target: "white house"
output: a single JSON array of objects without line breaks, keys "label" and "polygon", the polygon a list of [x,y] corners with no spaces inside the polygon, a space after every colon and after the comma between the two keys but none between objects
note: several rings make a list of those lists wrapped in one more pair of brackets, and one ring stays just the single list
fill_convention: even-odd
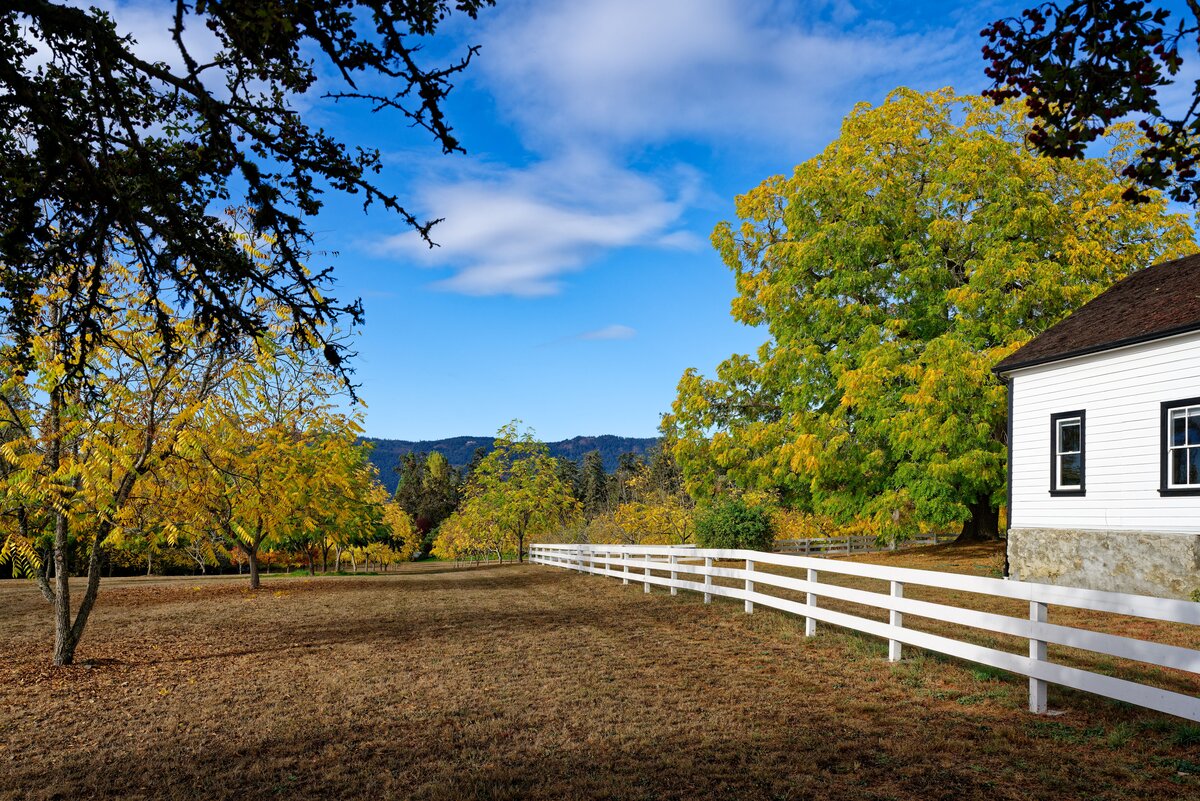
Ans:
[{"label": "white house", "polygon": [[1185,598],[1200,589],[1200,254],[1145,269],[1128,277],[1022,347],[994,368],[1009,388],[1009,508],[1008,555],[1010,576],[1023,580]]}]

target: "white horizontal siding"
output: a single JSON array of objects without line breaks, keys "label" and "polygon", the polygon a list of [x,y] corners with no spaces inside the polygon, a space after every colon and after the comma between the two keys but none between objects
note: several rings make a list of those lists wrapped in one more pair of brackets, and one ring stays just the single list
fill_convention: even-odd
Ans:
[{"label": "white horizontal siding", "polygon": [[[1169,531],[1200,533],[1200,496],[1162,497],[1160,493],[1161,402],[1200,396],[1200,332],[1190,334],[1016,371],[1011,376],[1014,394],[1012,458],[1012,527],[1020,528]],[[1086,413],[1085,497],[1054,497],[1050,495],[1050,418],[1052,414],[1083,409]]]}]

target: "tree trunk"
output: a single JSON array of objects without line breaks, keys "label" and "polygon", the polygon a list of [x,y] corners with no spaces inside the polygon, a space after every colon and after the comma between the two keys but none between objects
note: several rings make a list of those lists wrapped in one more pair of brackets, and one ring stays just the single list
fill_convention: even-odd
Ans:
[{"label": "tree trunk", "polygon": [[259,589],[260,583],[257,546],[252,548],[243,544],[239,544],[242,548],[247,557],[249,565],[250,579],[250,589],[255,590]]},{"label": "tree trunk", "polygon": [[55,530],[56,589],[55,594],[55,643],[53,661],[56,666],[64,666],[73,664],[77,646],[80,641],[98,594],[102,571],[101,546],[108,532],[104,530],[98,533],[93,542],[89,560],[85,592],[73,621],[71,615],[69,580],[70,572],[66,557],[67,525],[65,516],[57,515]]},{"label": "tree trunk", "polygon": [[71,637],[71,616],[69,578],[70,574],[68,561],[67,524],[66,515],[56,514],[54,544],[55,582],[54,604],[55,624],[55,640],[53,662],[56,666],[68,665],[72,663],[76,644]]},{"label": "tree trunk", "polygon": [[973,501],[969,506],[971,517],[964,523],[961,531],[955,542],[960,543],[974,543],[999,540],[999,508],[993,506],[987,498]]}]

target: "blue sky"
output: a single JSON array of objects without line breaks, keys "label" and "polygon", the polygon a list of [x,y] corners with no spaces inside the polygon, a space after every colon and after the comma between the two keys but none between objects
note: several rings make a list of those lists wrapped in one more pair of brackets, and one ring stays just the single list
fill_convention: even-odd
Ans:
[{"label": "blue sky", "polygon": [[[397,219],[378,209],[364,215],[359,199],[333,196],[314,224],[318,248],[333,252],[340,296],[362,296],[367,311],[356,366],[371,436],[413,439],[488,433],[518,417],[549,441],[584,433],[653,436],[685,368],[709,372],[730,353],[753,351],[764,337],[729,318],[733,279],[707,242],[715,223],[732,218],[734,196],[814,155],[836,136],[840,119],[859,101],[878,103],[896,86],[980,91],[985,85],[979,30],[991,20],[1019,12],[1025,4],[848,2],[780,3],[763,0],[500,0],[476,21],[453,19],[428,46],[430,54],[461,54],[470,43],[482,48],[446,107],[469,154],[446,156],[397,117],[311,101],[310,118],[352,143],[379,148],[387,160],[382,182],[420,216],[446,218],[433,232],[440,247],[429,251]],[[142,0],[108,5],[150,49],[159,8]]]},{"label": "blue sky", "polygon": [[734,280],[707,242],[715,223],[732,217],[734,196],[814,155],[836,136],[840,120],[858,101],[879,102],[897,85],[977,91],[984,86],[978,31],[990,20],[1021,10],[1017,5],[780,3],[728,0],[575,0],[571,3],[500,0],[497,8],[447,27],[436,44],[437,51],[481,44],[479,56],[454,92],[448,110],[469,154],[444,157],[418,135],[398,128],[396,121],[341,107],[326,124],[351,140],[372,143],[388,155],[387,181],[422,215],[447,218],[433,233],[441,247],[428,251],[396,220],[375,211],[365,216],[353,201],[333,201],[317,223],[321,246],[336,252],[342,292],[363,296],[367,314],[357,361],[370,435],[411,439],[487,433],[518,417],[546,439],[601,433],[652,437],[685,368],[710,372],[724,357],[756,348],[764,335],[736,324],[728,314]]}]

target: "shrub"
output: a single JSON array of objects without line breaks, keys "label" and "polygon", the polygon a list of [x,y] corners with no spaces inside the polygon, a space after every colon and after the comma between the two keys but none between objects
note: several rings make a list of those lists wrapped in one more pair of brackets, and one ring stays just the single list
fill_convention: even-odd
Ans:
[{"label": "shrub", "polygon": [[701,547],[738,549],[770,550],[774,539],[769,513],[764,509],[749,506],[742,498],[722,502],[706,510],[698,516],[695,526],[697,539]]}]

